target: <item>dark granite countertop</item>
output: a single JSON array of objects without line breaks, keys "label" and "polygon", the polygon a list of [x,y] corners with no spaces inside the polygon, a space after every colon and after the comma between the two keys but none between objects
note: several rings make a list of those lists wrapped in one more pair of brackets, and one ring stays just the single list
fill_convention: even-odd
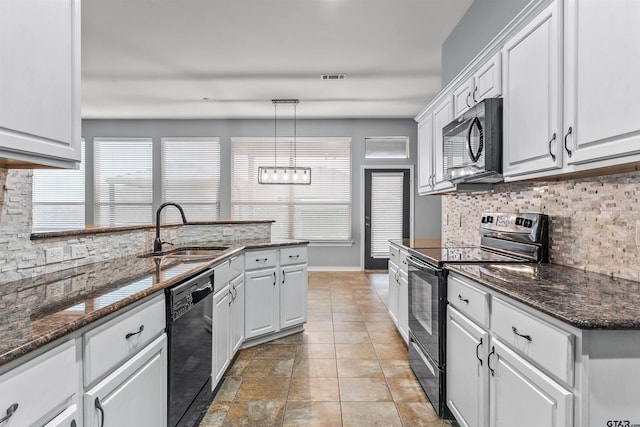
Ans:
[{"label": "dark granite countertop", "polygon": [[404,239],[390,240],[390,243],[407,248],[411,249],[422,248],[430,248],[441,247],[443,241],[439,238],[413,238],[411,239]]},{"label": "dark granite countertop", "polygon": [[640,282],[615,278],[609,276],[554,264],[532,264],[512,265],[490,264],[462,265],[448,264],[448,269],[478,282],[493,290],[580,329],[624,330],[640,329]]},{"label": "dark granite countertop", "polygon": [[[129,256],[104,262],[91,264],[0,285],[0,366],[9,362],[129,305],[187,279],[245,249],[254,249],[293,245],[307,244],[307,241],[287,240],[253,240],[222,245],[229,248],[217,256],[206,260],[183,261],[165,257],[161,258]],[[213,241],[211,244],[199,243],[188,247],[222,246]]]}]

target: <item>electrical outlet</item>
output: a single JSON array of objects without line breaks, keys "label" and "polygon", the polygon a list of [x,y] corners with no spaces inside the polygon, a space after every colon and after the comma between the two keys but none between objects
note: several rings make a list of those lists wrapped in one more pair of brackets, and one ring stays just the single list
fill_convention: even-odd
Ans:
[{"label": "electrical outlet", "polygon": [[81,244],[76,244],[78,245],[72,245],[71,248],[71,258],[74,259],[80,258],[84,258],[88,255],[88,251],[86,246]]},{"label": "electrical outlet", "polygon": [[46,264],[62,262],[63,260],[63,248],[61,247],[55,247],[57,248],[52,248],[46,249],[45,254],[45,260]]},{"label": "electrical outlet", "polygon": [[635,237],[636,247],[640,247],[640,220],[636,220],[635,235]]},{"label": "electrical outlet", "polygon": [[232,236],[234,234],[234,230],[233,227],[224,227],[223,232],[223,236]]}]

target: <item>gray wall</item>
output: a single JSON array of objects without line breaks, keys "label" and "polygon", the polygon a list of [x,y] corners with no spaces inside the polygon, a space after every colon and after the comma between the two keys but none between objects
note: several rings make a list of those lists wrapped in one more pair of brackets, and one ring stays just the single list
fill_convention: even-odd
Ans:
[{"label": "gray wall", "polygon": [[[417,152],[417,125],[412,119],[346,119],[342,120],[297,120],[298,136],[303,137],[321,136],[332,137],[352,137],[352,193],[353,197],[352,212],[352,232],[353,246],[315,246],[309,248],[310,267],[360,268],[361,264],[362,241],[362,165],[414,165],[414,209],[415,237],[439,237],[441,232],[441,201],[439,196],[418,197],[417,192],[416,172]],[[87,157],[92,155],[92,142],[94,137],[151,137],[158,143],[161,137],[221,137],[221,175],[223,184],[221,188],[221,219],[230,218],[230,137],[266,137],[273,136],[273,120],[83,120],[82,132],[87,144]],[[364,136],[410,136],[410,160],[372,160],[364,158]],[[278,120],[278,128],[287,129],[292,127],[286,120]],[[87,175],[92,176],[92,172],[88,168]]]},{"label": "gray wall", "polygon": [[442,45],[442,87],[446,86],[530,1],[531,0],[475,0],[457,25]]}]

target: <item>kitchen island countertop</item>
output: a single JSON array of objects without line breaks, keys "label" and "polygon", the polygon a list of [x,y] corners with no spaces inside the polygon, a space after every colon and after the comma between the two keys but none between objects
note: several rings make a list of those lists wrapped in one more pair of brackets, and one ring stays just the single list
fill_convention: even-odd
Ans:
[{"label": "kitchen island countertop", "polygon": [[[184,261],[173,258],[138,257],[134,255],[81,266],[39,276],[6,283],[0,285],[0,307],[2,314],[0,321],[0,366],[69,334],[136,302],[196,275],[206,269],[244,250],[304,244],[309,242],[294,240],[252,240],[241,242],[236,242],[232,245],[224,244],[227,249],[214,258],[204,260]],[[217,242],[201,243],[188,245],[188,247],[221,246]]]}]

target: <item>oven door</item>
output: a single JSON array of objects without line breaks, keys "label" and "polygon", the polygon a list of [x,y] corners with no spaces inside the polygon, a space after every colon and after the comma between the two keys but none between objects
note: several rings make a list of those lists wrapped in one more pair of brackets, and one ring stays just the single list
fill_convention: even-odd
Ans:
[{"label": "oven door", "polygon": [[417,344],[425,350],[433,361],[441,368],[444,363],[444,304],[446,304],[446,295],[445,280],[446,270],[432,266],[413,256],[408,256],[409,274],[409,329]]}]

